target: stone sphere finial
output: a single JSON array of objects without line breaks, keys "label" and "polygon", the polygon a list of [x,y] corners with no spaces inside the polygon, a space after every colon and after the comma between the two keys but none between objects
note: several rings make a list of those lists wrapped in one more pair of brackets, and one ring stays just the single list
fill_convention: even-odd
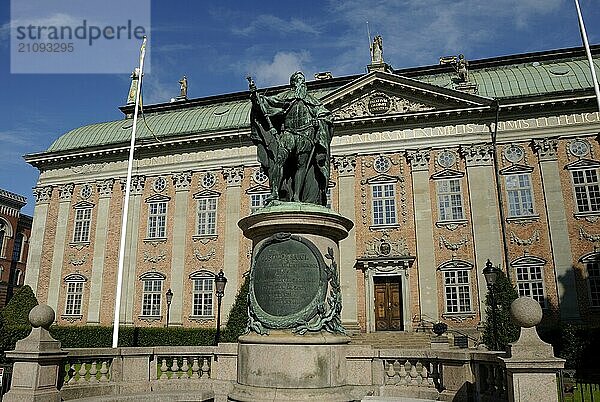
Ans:
[{"label": "stone sphere finial", "polygon": [[31,324],[34,328],[41,327],[48,330],[51,325],[54,321],[55,317],[55,313],[51,306],[45,305],[36,305],[30,312],[28,317]]},{"label": "stone sphere finial", "polygon": [[514,322],[521,327],[526,328],[534,327],[541,322],[543,314],[540,304],[537,301],[530,297],[523,296],[515,300],[511,303],[510,312],[511,317]]}]

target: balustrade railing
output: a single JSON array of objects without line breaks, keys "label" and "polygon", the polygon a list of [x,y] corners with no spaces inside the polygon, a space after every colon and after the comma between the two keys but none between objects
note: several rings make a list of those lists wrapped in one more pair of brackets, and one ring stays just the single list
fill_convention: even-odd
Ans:
[{"label": "balustrade railing", "polygon": [[507,388],[507,381],[506,370],[500,362],[486,361],[477,361],[475,366],[476,392],[478,399],[484,402],[489,401],[505,401],[508,399]]},{"label": "balustrade railing", "polygon": [[105,382],[109,382],[111,377],[112,358],[100,359],[86,359],[76,358],[67,362],[64,367],[64,373],[63,386],[82,385]]},{"label": "balustrade railing", "polygon": [[391,359],[387,358],[383,360],[384,370],[384,385],[392,385],[412,387],[417,387],[434,388],[439,391],[443,390],[442,379],[442,366],[439,361],[432,359],[433,360],[414,358],[395,358]]},{"label": "balustrade railing", "polygon": [[206,379],[211,378],[211,364],[212,356],[207,355],[205,356],[157,356],[158,361],[157,366],[157,376],[158,380],[174,380],[197,379],[203,378]]}]

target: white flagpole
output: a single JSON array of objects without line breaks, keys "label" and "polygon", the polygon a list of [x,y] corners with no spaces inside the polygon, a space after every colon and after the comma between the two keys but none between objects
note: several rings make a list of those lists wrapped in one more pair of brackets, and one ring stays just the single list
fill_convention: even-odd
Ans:
[{"label": "white flagpole", "polygon": [[128,213],[133,163],[137,122],[139,106],[141,99],[141,92],[143,73],[143,68],[147,39],[144,35],[143,42],[140,51],[140,57],[138,83],[136,93],[135,106],[130,146],[126,184],[126,189],[122,216],[120,244],[118,266],[118,272],[116,294],[114,314],[112,348],[116,348],[118,345],[120,311],[122,288],[122,283],[124,259],[127,228]]},{"label": "white flagpole", "polygon": [[599,110],[600,110],[600,90],[590,49],[587,36],[580,7],[578,0],[575,0],[575,3],[577,11],[580,31],[587,56],[589,64],[596,96],[596,98]]}]

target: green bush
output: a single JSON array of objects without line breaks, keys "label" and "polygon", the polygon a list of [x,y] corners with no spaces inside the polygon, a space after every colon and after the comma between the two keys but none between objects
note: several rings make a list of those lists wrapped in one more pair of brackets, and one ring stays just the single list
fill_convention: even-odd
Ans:
[{"label": "green bush", "polygon": [[28,318],[29,313],[38,303],[31,288],[27,285],[21,287],[13,296],[9,302],[0,312],[0,363],[6,363],[6,358],[4,352],[10,350],[14,350],[17,341],[24,338],[29,335],[31,328]]},{"label": "green bush", "polygon": [[514,342],[518,339],[520,331],[519,327],[514,324],[510,317],[510,306],[513,301],[518,298],[518,293],[502,270],[498,270],[498,274],[494,288],[494,292],[496,304],[496,318],[497,334],[496,345],[494,348],[494,333],[492,315],[492,296],[488,290],[486,297],[486,321],[484,322],[483,337],[483,342],[487,345],[490,350],[505,350],[508,344]]},{"label": "green bush", "polygon": [[237,342],[238,337],[242,335],[246,330],[248,319],[248,304],[249,282],[249,276],[245,276],[244,281],[237,295],[233,306],[230,311],[225,330],[223,332],[221,339],[224,342]]}]

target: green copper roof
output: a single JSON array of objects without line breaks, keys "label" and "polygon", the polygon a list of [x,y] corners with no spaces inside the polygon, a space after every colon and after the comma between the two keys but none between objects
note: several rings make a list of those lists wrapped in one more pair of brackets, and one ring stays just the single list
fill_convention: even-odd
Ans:
[{"label": "green copper roof", "polygon": [[[469,71],[469,81],[477,84],[478,90],[477,94],[485,97],[502,99],[531,96],[591,88],[592,84],[587,60],[579,49],[577,54],[568,49],[550,52],[536,61],[537,54],[510,56],[505,61],[501,58],[475,61]],[[248,128],[251,103],[248,99],[240,98],[238,93],[237,98],[217,97],[210,99],[191,100],[189,104],[173,105],[164,107],[160,105],[150,112],[145,113],[145,122],[141,118],[138,122],[137,138],[167,137],[179,135],[208,133]],[[56,140],[44,153],[57,152],[129,142],[132,119],[121,120],[88,125],[71,130]],[[452,89],[456,85],[451,81],[457,75],[448,69],[442,72],[436,66],[395,71],[402,76],[404,70],[411,78],[433,85]],[[328,85],[325,81],[325,88],[312,90],[313,95],[320,98],[359,76],[335,79]],[[600,70],[600,60],[595,58],[596,69]],[[161,108],[170,110],[155,110]],[[155,134],[149,131],[149,126]]]},{"label": "green copper roof", "polygon": [[[478,95],[494,98],[503,98],[539,95],[547,93],[584,89],[593,87],[588,63],[586,59],[575,60],[550,62],[533,62],[497,67],[486,68],[469,71],[469,81],[476,83],[478,87]],[[416,76],[412,78],[434,85],[452,88],[451,75],[446,73],[434,75]],[[600,70],[600,60],[595,59],[596,70]]]}]

